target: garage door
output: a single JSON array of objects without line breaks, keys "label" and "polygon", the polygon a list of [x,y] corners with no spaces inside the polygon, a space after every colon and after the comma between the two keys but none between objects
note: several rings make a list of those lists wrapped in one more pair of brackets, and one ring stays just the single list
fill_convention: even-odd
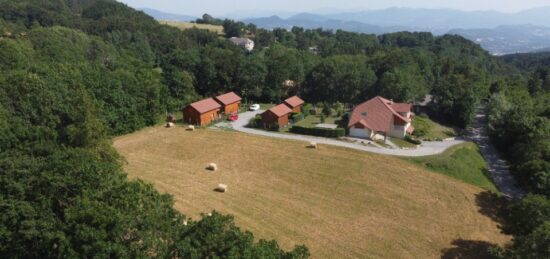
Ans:
[{"label": "garage door", "polygon": [[356,128],[351,128],[350,131],[350,135],[351,137],[360,138],[364,138],[366,139],[370,137],[367,130],[366,129]]}]

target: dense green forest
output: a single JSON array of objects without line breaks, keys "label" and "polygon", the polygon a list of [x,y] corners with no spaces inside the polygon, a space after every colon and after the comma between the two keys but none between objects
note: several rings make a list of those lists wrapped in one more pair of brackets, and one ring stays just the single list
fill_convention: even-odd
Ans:
[{"label": "dense green forest", "polygon": [[550,84],[548,74],[550,70],[548,54],[541,54],[519,54],[501,57],[503,61],[524,72],[520,75],[513,75],[493,84],[491,88],[492,93],[488,102],[489,132],[494,143],[510,162],[512,171],[523,188],[530,193],[519,202],[510,205],[507,209],[506,223],[503,231],[514,235],[514,245],[505,251],[499,251],[501,256],[511,258],[550,258]]},{"label": "dense green forest", "polygon": [[[111,0],[81,0],[23,1],[0,0],[0,185],[0,254],[11,257],[194,257],[300,258],[309,256],[307,248],[300,246],[289,252],[282,251],[274,241],[255,241],[252,233],[239,231],[231,217],[215,213],[198,220],[189,219],[173,209],[171,197],[157,193],[151,185],[138,181],[129,181],[122,171],[121,159],[110,146],[110,138],[157,123],[166,112],[176,112],[192,101],[231,90],[239,92],[247,101],[278,102],[292,94],[299,94],[309,102],[337,102],[354,104],[379,94],[398,101],[416,101],[428,94],[435,96],[432,108],[435,116],[461,127],[468,125],[481,100],[489,100],[493,138],[512,159],[515,171],[524,186],[540,196],[530,196],[510,210],[518,224],[509,231],[517,236],[516,246],[501,254],[514,255],[542,255],[549,238],[548,198],[550,186],[548,128],[548,79],[544,71],[523,72],[496,59],[473,43],[458,36],[448,35],[436,37],[428,33],[395,33],[377,36],[337,31],[293,29],[269,31],[229,20],[219,20],[206,15],[200,22],[223,24],[227,37],[247,35],[256,41],[256,49],[249,53],[208,31],[196,29],[182,31],[159,23],[143,13]],[[536,224],[528,220],[522,210],[538,216]],[[295,81],[293,88],[283,85],[286,79]],[[518,120],[499,120],[510,115],[517,116]],[[546,242],[533,249],[532,242]]]}]

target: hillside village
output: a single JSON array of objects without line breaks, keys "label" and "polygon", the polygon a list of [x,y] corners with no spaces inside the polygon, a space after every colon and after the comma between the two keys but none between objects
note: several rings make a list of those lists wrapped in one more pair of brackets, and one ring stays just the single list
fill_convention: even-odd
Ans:
[{"label": "hillside village", "polygon": [[428,32],[398,32],[379,35],[297,27],[266,29],[239,21],[217,18],[207,14],[189,23],[158,21],[144,13],[115,0],[0,1],[0,183],[0,254],[8,258],[63,258],[67,257],[162,258],[548,258],[550,254],[550,182],[550,69],[545,56],[521,55],[501,59],[493,56],[473,42],[457,35],[435,36]]}]

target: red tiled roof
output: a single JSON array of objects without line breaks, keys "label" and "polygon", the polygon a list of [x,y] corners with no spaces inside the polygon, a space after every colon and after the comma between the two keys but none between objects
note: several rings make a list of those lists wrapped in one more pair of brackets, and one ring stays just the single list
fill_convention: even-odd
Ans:
[{"label": "red tiled roof", "polygon": [[221,105],[212,98],[208,98],[191,104],[189,105],[201,114],[206,112],[221,108]]},{"label": "red tiled roof", "polygon": [[283,104],[280,104],[268,110],[269,111],[276,115],[277,117],[281,117],[292,112],[292,111],[287,105]]},{"label": "red tiled roof", "polygon": [[392,118],[394,122],[399,121],[404,122],[408,122],[411,120],[399,114],[395,109],[399,109],[399,112],[406,112],[411,110],[404,110],[408,105],[410,108],[410,104],[400,103],[395,103],[379,96],[376,97],[359,105],[352,111],[348,125],[350,127],[359,123],[368,128],[374,131],[385,132],[389,131],[391,127]]},{"label": "red tiled roof", "polygon": [[412,104],[408,103],[392,103],[394,104],[390,104],[390,107],[397,112],[404,113],[408,112],[412,110]]},{"label": "red tiled roof", "polygon": [[215,97],[216,100],[225,105],[226,105],[241,101],[242,99],[242,98],[233,92],[231,92]]},{"label": "red tiled roof", "polygon": [[284,103],[285,103],[291,107],[294,108],[300,105],[304,104],[304,101],[298,97],[296,96],[292,96],[284,101]]}]

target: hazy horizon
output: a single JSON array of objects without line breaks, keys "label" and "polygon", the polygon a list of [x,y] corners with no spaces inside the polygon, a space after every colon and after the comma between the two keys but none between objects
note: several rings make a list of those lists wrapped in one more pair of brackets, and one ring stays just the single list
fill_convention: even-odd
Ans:
[{"label": "hazy horizon", "polygon": [[265,14],[271,12],[274,14],[279,13],[320,12],[339,12],[384,9],[395,7],[410,8],[433,9],[453,9],[465,11],[495,11],[512,13],[539,7],[549,6],[550,4],[547,0],[525,0],[521,1],[515,0],[450,0],[446,1],[436,0],[386,0],[382,1],[376,0],[371,1],[341,0],[336,3],[330,0],[305,0],[301,1],[289,0],[270,1],[252,0],[204,0],[199,2],[187,0],[157,0],[153,2],[149,0],[118,0],[135,8],[149,8],[171,13],[198,16],[207,13],[220,16],[237,13],[257,12]]}]

